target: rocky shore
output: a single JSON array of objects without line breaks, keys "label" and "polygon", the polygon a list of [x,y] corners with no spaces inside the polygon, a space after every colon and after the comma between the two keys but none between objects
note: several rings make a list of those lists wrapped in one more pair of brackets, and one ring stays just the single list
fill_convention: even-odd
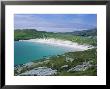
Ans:
[{"label": "rocky shore", "polygon": [[[64,55],[59,55],[43,59],[44,60],[31,62],[24,64],[15,66],[14,71],[15,76],[57,76],[64,75],[62,76],[69,75],[76,75],[74,76],[79,75],[97,75],[97,70],[96,72],[97,68],[96,56],[96,49],[89,49],[89,50],[77,52],[73,52],[62,54]],[[91,55],[88,55],[89,54]]]}]

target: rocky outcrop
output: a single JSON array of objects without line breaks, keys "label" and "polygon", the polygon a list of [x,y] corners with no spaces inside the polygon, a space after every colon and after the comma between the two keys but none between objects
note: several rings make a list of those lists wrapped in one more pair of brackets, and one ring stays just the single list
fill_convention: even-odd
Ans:
[{"label": "rocky outcrop", "polygon": [[68,70],[67,72],[76,71],[84,71],[91,67],[92,65],[91,66],[90,61],[86,62],[84,62],[80,65],[78,65]]},{"label": "rocky outcrop", "polygon": [[74,61],[74,59],[69,57],[66,57],[66,62],[70,62]]},{"label": "rocky outcrop", "polygon": [[20,76],[49,76],[57,74],[57,70],[54,70],[50,68],[44,67],[37,67],[39,68],[35,68],[29,71],[27,71],[24,73],[20,74]]}]

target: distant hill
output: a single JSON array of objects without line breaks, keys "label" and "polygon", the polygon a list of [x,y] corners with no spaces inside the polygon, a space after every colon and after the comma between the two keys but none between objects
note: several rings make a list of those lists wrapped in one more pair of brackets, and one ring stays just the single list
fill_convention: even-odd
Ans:
[{"label": "distant hill", "polygon": [[97,43],[97,38],[96,33],[97,35],[97,30],[95,29],[87,30],[79,31],[71,32],[61,33],[57,32],[59,33],[50,32],[42,31],[38,31],[35,29],[25,29],[19,30],[21,29],[18,29],[14,30],[14,41],[25,40],[39,38],[46,38],[44,39],[53,38],[58,39],[67,40],[75,42],[82,44],[86,44],[95,45],[96,47]]},{"label": "distant hill", "polygon": [[78,35],[81,36],[79,35],[84,36],[96,36],[97,34],[97,29],[96,28],[94,29],[89,30],[77,31],[73,32],[74,35]]},{"label": "distant hill", "polygon": [[38,31],[35,29],[16,29],[14,32],[14,40],[18,41],[19,40],[25,40],[38,38],[42,38],[44,36],[42,35],[46,33],[43,31]]},{"label": "distant hill", "polygon": [[68,32],[64,33],[66,34],[71,34],[77,36],[97,36],[97,29],[95,28],[93,29],[80,31]]}]

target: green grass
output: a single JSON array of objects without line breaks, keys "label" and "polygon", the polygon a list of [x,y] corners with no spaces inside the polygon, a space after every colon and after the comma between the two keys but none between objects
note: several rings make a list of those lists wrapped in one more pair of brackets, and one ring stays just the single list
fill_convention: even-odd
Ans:
[{"label": "green grass", "polygon": [[25,30],[27,29],[23,30],[15,30],[14,33],[14,40],[16,41],[21,40],[25,40],[39,38],[52,38],[64,40],[68,40],[74,42],[76,42],[80,44],[87,44],[96,46],[97,44],[97,38],[95,37],[79,36],[78,36],[71,34],[56,33],[50,32],[38,31],[30,29]]},{"label": "green grass", "polygon": [[62,76],[96,76],[97,74],[97,72],[96,67],[91,67],[93,68],[90,68],[84,71],[76,72],[69,72],[63,71],[59,72],[59,74],[57,75]]},{"label": "green grass", "polygon": [[[28,68],[26,67],[25,69],[24,67],[22,71],[21,69],[21,73],[25,72],[26,70],[30,70],[34,68],[41,67],[48,67],[54,69],[56,69],[58,72],[56,76],[96,76],[97,74],[97,55],[96,48],[92,49],[90,49],[85,51],[73,52],[69,52],[62,55],[54,56],[50,57],[49,59],[45,59],[45,58],[41,60],[37,61],[34,61],[34,65]],[[87,61],[91,61],[91,63],[93,66],[88,69],[84,71],[82,71],[76,72],[78,71],[72,72],[67,72],[68,70],[69,69],[78,65],[82,64],[84,62],[89,62]],[[67,57],[74,59],[72,62],[70,61],[67,62],[66,60],[66,56]],[[67,68],[62,68],[64,69],[60,68],[65,65],[69,65],[68,66]],[[44,62],[45,60],[49,60],[49,62]],[[42,62],[42,64],[39,64],[39,62]],[[15,69],[15,74],[17,74],[16,71]]]}]

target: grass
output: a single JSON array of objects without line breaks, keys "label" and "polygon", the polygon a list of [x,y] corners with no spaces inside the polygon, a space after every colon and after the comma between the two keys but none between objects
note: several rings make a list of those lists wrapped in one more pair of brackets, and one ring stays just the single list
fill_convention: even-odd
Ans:
[{"label": "grass", "polygon": [[[92,49],[90,49],[85,51],[73,52],[69,52],[62,55],[54,56],[50,57],[49,59],[45,59],[45,58],[39,61],[34,61],[34,63],[31,67],[27,68],[28,67],[23,68],[20,73],[22,73],[26,71],[26,70],[30,70],[34,68],[41,67],[48,67],[54,69],[56,69],[58,72],[56,76],[96,76],[97,74],[97,65],[96,67],[97,63],[97,58],[96,60],[97,55],[96,48]],[[78,65],[82,64],[84,62],[89,62],[87,61],[91,61],[91,63],[93,66],[88,69],[84,71],[82,71],[76,72],[78,71],[72,72],[67,72],[68,70],[69,69]],[[75,60],[71,61],[73,62],[69,61],[66,61],[66,59],[67,57]],[[67,68],[60,68],[65,65],[69,65],[68,66]],[[44,62],[47,60],[49,60],[48,62]],[[17,74],[17,72],[14,73]]]},{"label": "grass", "polygon": [[68,40],[74,42],[76,42],[80,44],[87,44],[95,46],[97,45],[97,38],[95,37],[82,36],[78,36],[71,34],[56,33],[51,32],[47,32],[41,31],[32,30],[26,29],[28,30],[15,30],[14,33],[14,40],[16,41],[21,40],[25,40],[39,38],[48,38],[46,39],[51,38],[52,38],[64,40]]}]

